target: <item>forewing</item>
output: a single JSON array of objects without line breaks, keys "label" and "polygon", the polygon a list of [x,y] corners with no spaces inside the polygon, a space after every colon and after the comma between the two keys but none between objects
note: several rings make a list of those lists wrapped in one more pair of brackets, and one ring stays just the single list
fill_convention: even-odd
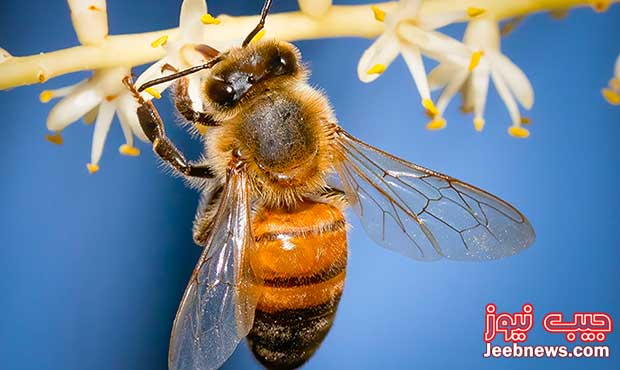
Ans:
[{"label": "forewing", "polygon": [[206,370],[219,368],[234,351],[240,340],[244,338],[252,327],[256,302],[255,287],[258,282],[249,265],[247,255],[254,246],[251,235],[248,187],[245,174],[240,170],[234,170],[229,174],[221,197],[211,233],[185,292],[174,323],[171,338],[169,357],[169,370]]},{"label": "forewing", "polygon": [[344,186],[348,201],[360,219],[369,236],[380,245],[418,260],[431,260],[442,258],[461,260],[490,260],[512,255],[526,248],[533,242],[535,236],[532,226],[522,214],[508,203],[480,189],[450,177],[405,161],[362,142],[338,127],[335,133],[341,158],[335,166]]}]

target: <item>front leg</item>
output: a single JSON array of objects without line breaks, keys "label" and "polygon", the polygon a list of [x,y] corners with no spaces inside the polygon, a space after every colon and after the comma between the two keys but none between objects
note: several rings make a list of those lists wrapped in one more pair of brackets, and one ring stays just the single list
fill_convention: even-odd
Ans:
[{"label": "front leg", "polygon": [[201,165],[195,166],[188,163],[184,156],[167,137],[165,133],[163,122],[152,102],[144,100],[137,91],[131,82],[130,78],[126,77],[123,81],[132,93],[140,105],[137,110],[138,119],[143,130],[148,139],[153,143],[153,151],[158,154],[161,159],[168,163],[179,172],[186,176],[204,178],[213,178],[214,175],[211,169],[206,165]]}]

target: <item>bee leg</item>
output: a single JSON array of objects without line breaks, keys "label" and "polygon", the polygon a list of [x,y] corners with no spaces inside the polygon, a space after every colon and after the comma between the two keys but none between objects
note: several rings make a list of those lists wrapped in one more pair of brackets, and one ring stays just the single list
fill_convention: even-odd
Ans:
[{"label": "bee leg", "polygon": [[209,166],[203,165],[199,165],[195,166],[188,163],[184,156],[167,137],[165,133],[163,122],[152,102],[144,100],[139,94],[131,82],[130,78],[126,77],[123,81],[132,93],[140,105],[137,110],[139,122],[146,136],[153,144],[153,150],[162,159],[178,171],[186,176],[204,178],[212,178],[215,176]]},{"label": "bee leg", "polygon": [[220,123],[213,118],[213,116],[208,113],[201,111],[197,111],[193,109],[193,103],[188,91],[189,81],[187,78],[180,78],[175,86],[175,95],[174,99],[175,105],[180,114],[188,121],[198,125],[207,126],[219,126]]},{"label": "bee leg", "polygon": [[333,187],[329,187],[318,193],[313,196],[309,198],[312,200],[318,202],[332,204],[340,207],[341,208],[346,208],[347,203],[345,191]]},{"label": "bee leg", "polygon": [[221,195],[224,187],[220,185],[215,188],[205,190],[202,195],[193,226],[193,238],[195,243],[199,246],[203,247],[206,243],[213,226],[213,222],[217,209]]}]

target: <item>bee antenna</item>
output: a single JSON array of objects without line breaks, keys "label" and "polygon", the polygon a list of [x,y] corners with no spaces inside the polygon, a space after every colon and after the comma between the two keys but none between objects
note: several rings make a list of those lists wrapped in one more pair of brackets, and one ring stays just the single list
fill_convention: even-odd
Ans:
[{"label": "bee antenna", "polygon": [[265,0],[263,7],[261,11],[261,14],[259,22],[256,26],[245,39],[242,44],[242,47],[246,47],[256,35],[259,32],[264,28],[266,18],[269,12],[272,2],[272,0]]},{"label": "bee antenna", "polygon": [[222,60],[223,60],[226,53],[223,53],[211,59],[205,63],[200,65],[196,66],[174,73],[170,75],[155,79],[149,81],[143,84],[138,88],[138,92],[141,92],[150,87],[163,83],[175,80],[182,77],[207,69],[211,68]]}]

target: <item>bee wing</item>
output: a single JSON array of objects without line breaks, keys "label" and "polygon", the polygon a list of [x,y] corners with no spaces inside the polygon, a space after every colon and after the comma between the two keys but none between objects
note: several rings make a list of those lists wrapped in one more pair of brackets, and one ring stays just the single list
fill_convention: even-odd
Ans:
[{"label": "bee wing", "polygon": [[248,251],[255,247],[251,234],[249,199],[247,180],[244,170],[231,170],[226,181],[212,229],[183,297],[173,325],[169,354],[169,370],[203,370],[219,368],[234,351],[238,344],[249,332],[253,323],[256,300],[254,288],[258,282],[258,278],[252,273],[247,256]]},{"label": "bee wing", "polygon": [[528,247],[535,238],[533,228],[525,217],[518,210],[499,198],[464,182],[405,161],[358,140],[337,126],[336,139],[340,157],[335,166],[345,191],[348,202],[359,217],[366,231],[373,240],[382,246],[418,260],[432,260],[443,258],[458,260],[490,260],[512,255]]}]

